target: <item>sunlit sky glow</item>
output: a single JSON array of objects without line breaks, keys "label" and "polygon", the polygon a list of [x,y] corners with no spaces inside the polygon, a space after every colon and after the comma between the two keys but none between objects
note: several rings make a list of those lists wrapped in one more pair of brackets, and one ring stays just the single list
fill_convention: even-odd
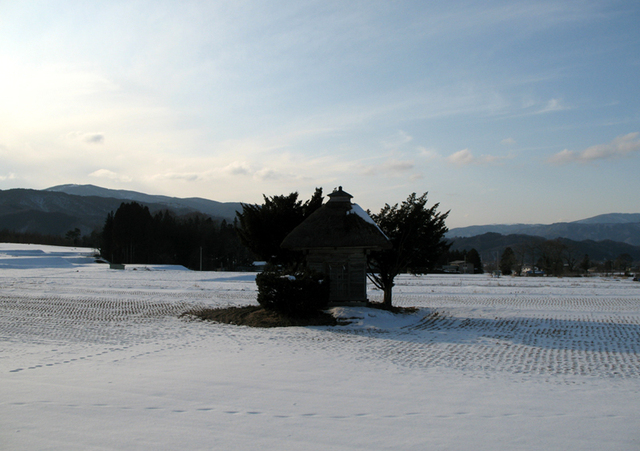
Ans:
[{"label": "sunlit sky glow", "polygon": [[640,3],[627,1],[357,1],[52,1],[0,2],[0,188],[44,188],[70,182],[180,197],[201,197],[221,201],[261,202],[262,196],[298,192],[307,199],[318,186],[328,192],[341,184],[364,209],[378,210],[383,204],[400,202],[413,192],[429,192],[429,200],[450,211],[449,228],[476,224],[572,221],[609,212],[640,213]]}]

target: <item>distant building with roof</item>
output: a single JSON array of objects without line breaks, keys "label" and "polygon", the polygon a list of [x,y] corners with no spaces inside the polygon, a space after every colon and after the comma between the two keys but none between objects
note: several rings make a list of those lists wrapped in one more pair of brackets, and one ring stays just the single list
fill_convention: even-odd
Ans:
[{"label": "distant building with roof", "polygon": [[352,196],[339,188],[327,196],[329,200],[286,236],[281,245],[283,248],[304,251],[306,258],[307,266],[311,269],[328,275],[330,279],[330,301],[334,304],[367,303],[366,284],[367,254],[373,250],[390,249],[392,244],[371,218],[360,206],[351,202]]},{"label": "distant building with roof", "polygon": [[473,263],[469,263],[463,260],[455,260],[457,261],[452,261],[447,265],[443,265],[443,271],[447,273],[472,274],[474,273],[474,267]]}]

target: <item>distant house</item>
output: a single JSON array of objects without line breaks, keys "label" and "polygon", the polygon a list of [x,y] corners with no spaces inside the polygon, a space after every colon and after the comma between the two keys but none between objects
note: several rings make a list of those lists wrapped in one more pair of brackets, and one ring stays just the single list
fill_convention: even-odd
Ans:
[{"label": "distant house", "polygon": [[267,262],[265,261],[254,261],[251,266],[252,266],[252,268],[258,272],[262,272],[265,268],[267,264]]},{"label": "distant house", "polygon": [[472,263],[468,263],[462,260],[455,260],[457,261],[452,261],[447,265],[443,265],[443,271],[447,273],[470,274],[474,274],[474,266]]},{"label": "distant house", "polygon": [[530,277],[533,276],[540,276],[545,275],[544,271],[543,271],[536,267],[532,266],[523,266],[521,271],[522,275]]},{"label": "distant house", "polygon": [[364,210],[351,202],[352,196],[339,188],[329,195],[329,200],[286,236],[281,245],[283,248],[305,251],[308,268],[327,274],[330,280],[330,301],[334,304],[367,303],[366,286],[366,264],[367,254],[372,250],[388,249],[392,246],[388,239]]}]

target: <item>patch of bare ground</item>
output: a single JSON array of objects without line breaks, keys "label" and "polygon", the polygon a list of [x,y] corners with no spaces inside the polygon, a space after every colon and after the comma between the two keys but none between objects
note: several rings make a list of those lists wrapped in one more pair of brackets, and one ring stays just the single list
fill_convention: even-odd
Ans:
[{"label": "patch of bare ground", "polygon": [[302,326],[333,326],[341,324],[335,317],[328,313],[324,312],[318,312],[315,316],[303,318],[291,317],[273,311],[267,310],[259,306],[244,306],[240,307],[214,308],[203,308],[189,311],[180,315],[180,317],[194,317],[204,320],[241,326],[260,327],[264,328]]},{"label": "patch of bare ground", "polygon": [[404,307],[396,306],[386,307],[383,303],[373,302],[368,302],[367,307],[384,310],[389,311],[396,314],[409,314],[417,312],[419,308],[413,307]]}]

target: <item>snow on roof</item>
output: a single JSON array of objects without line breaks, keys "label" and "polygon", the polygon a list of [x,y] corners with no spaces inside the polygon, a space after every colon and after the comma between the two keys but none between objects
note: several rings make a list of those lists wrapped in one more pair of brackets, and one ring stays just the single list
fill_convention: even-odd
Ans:
[{"label": "snow on roof", "polygon": [[367,222],[373,225],[388,239],[388,238],[375,222],[364,209],[361,208],[358,204],[352,203],[351,206],[351,210],[347,211],[347,214],[356,214]]}]

